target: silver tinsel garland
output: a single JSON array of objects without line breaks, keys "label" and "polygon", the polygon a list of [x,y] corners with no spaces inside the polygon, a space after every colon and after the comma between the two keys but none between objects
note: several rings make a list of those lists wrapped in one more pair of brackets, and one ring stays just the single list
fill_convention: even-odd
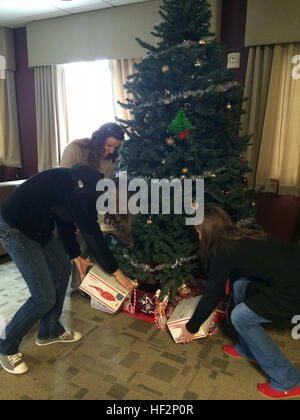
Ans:
[{"label": "silver tinsel garland", "polygon": [[130,260],[131,265],[144,271],[144,272],[153,273],[157,271],[168,269],[172,269],[173,270],[184,264],[197,259],[198,257],[199,256],[195,255],[191,257],[181,258],[180,259],[175,261],[175,263],[171,264],[161,264],[155,267],[156,268],[151,268],[150,265],[146,264],[140,264],[136,262],[133,261],[126,250],[124,250],[123,253],[123,257],[128,260]]}]

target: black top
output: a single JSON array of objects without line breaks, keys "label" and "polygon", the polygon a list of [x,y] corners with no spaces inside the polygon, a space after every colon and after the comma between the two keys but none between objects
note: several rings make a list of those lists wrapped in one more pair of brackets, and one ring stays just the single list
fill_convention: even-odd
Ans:
[{"label": "black top", "polygon": [[19,230],[27,236],[43,245],[50,239],[56,226],[60,238],[68,255],[73,259],[81,255],[80,248],[76,240],[75,230],[78,227],[87,244],[92,256],[108,273],[114,273],[118,268],[118,264],[106,244],[97,220],[96,201],[100,194],[96,189],[96,183],[104,177],[100,172],[85,165],[78,164],[72,168],[55,168],[40,173],[30,178],[15,190],[1,206],[1,214],[9,225]]},{"label": "black top", "polygon": [[247,277],[251,282],[247,289],[247,294],[244,303],[254,312],[260,316],[271,321],[291,320],[293,316],[300,313],[300,246],[288,244],[272,239],[264,241],[249,239],[239,240],[222,240],[212,254],[209,260],[208,281],[207,289],[202,299],[199,303],[191,319],[186,326],[189,332],[196,333],[202,325],[214,310],[225,293],[226,279],[230,277],[231,283],[241,277]]}]

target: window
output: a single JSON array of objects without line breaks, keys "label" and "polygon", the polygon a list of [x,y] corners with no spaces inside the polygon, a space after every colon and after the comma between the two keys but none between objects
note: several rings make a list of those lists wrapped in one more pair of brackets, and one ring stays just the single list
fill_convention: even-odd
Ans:
[{"label": "window", "polygon": [[68,122],[69,142],[82,138],[91,137],[92,133],[99,128],[102,124],[115,121],[112,88],[111,73],[108,60],[102,60],[91,62],[81,62],[68,64],[64,65],[65,75]]}]

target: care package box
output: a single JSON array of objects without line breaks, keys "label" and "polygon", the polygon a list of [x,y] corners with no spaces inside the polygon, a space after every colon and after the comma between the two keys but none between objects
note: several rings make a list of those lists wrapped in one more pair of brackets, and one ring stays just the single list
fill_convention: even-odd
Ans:
[{"label": "care package box", "polygon": [[116,313],[119,309],[129,292],[116,280],[114,276],[109,274],[102,270],[99,266],[95,265],[89,272],[81,284],[79,288],[92,297],[94,300],[102,305],[110,311],[110,313]]},{"label": "care package box", "polygon": [[92,297],[91,298],[91,307],[94,309],[101,310],[99,311],[105,312],[111,314],[115,314],[116,312],[103,305]]},{"label": "care package box", "polygon": [[[202,298],[202,295],[179,301],[167,322],[168,328],[173,338],[176,343],[182,342],[177,340],[182,331],[180,327],[177,326],[180,324],[185,324],[189,321],[193,314],[198,304]],[[208,331],[214,316],[214,311],[209,318],[202,324],[198,332],[194,335],[194,339],[202,338],[207,336]]]}]

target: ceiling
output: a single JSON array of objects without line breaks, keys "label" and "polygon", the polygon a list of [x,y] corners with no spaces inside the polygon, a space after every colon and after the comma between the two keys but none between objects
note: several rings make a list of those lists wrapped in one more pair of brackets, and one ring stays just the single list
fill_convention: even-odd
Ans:
[{"label": "ceiling", "polygon": [[27,23],[44,19],[63,16],[96,10],[127,5],[129,4],[146,2],[152,0],[0,0],[0,27],[5,27],[14,28],[23,26]]}]

